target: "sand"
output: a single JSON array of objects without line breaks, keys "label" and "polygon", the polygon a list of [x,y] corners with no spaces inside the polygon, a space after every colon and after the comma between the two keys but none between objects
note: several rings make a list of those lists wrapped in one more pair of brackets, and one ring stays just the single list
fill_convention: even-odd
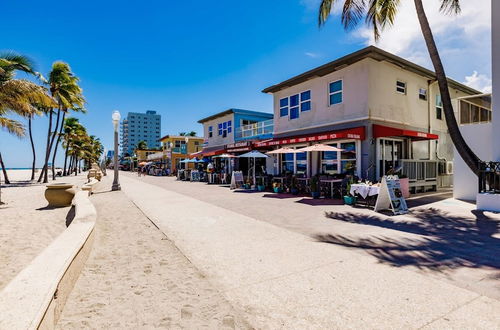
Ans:
[{"label": "sand", "polygon": [[[30,179],[30,171],[14,170],[9,172],[12,186],[2,186],[2,201],[6,203],[0,206],[0,266],[0,290],[8,284],[15,276],[19,272],[59,235],[66,227],[66,217],[70,208],[68,207],[53,209],[46,209],[47,203],[44,197],[45,184],[23,184],[18,181]],[[70,182],[76,184],[84,183],[85,176],[81,175],[77,177],[65,178],[58,178],[57,182]]]},{"label": "sand", "polygon": [[[58,329],[78,329],[82,328],[103,329],[137,329],[142,328],[195,329],[206,328],[215,329],[250,328],[247,324],[209,281],[205,278],[162,232],[158,230],[140,210],[121,192],[108,192],[94,194],[92,200],[98,213],[94,246],[83,270],[69,297],[58,325]],[[109,188],[112,177],[106,177],[103,187]]]}]

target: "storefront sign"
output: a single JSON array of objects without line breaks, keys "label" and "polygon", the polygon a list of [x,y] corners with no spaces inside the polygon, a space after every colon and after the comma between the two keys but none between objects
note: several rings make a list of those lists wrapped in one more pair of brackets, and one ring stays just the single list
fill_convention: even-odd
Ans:
[{"label": "storefront sign", "polygon": [[405,200],[402,193],[399,178],[396,174],[393,176],[384,176],[382,179],[380,190],[375,206],[374,210],[377,211],[387,209],[391,209],[395,215],[404,214],[408,213],[408,208]]},{"label": "storefront sign", "polygon": [[250,151],[251,149],[251,142],[249,141],[245,141],[243,142],[239,142],[231,144],[226,145],[227,151],[228,152],[237,152]]},{"label": "storefront sign", "polygon": [[282,145],[298,143],[311,142],[317,142],[326,140],[343,139],[341,138],[358,139],[363,140],[365,137],[365,127],[355,127],[357,128],[348,129],[340,131],[333,133],[323,133],[315,135],[300,137],[287,138],[283,139],[278,139],[269,141],[257,142],[255,144],[256,147],[262,147],[278,145]]}]

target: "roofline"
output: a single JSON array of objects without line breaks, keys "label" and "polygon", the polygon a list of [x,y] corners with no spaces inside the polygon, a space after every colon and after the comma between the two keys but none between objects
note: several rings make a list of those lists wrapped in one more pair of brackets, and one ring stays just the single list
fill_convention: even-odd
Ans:
[{"label": "roofline", "polygon": [[[266,93],[274,93],[286,88],[294,86],[316,77],[321,77],[331,73],[342,69],[346,66],[351,65],[366,58],[371,58],[380,61],[387,61],[404,69],[418,74],[427,78],[435,80],[436,76],[434,72],[419,65],[374,46],[369,46],[362,49],[342,57],[338,59],[293,77],[278,84],[266,88],[261,92]],[[473,94],[481,94],[481,92],[458,82],[452,79],[448,78],[449,87],[455,88],[463,92]]]},{"label": "roofline", "polygon": [[230,108],[230,109],[220,112],[202,119],[198,120],[198,123],[203,124],[203,123],[229,114],[236,113],[243,113],[260,114],[268,116],[271,118],[275,117],[273,113],[261,112],[262,111],[249,110],[233,108]]},{"label": "roofline", "polygon": [[160,141],[164,139],[171,138],[187,138],[185,137],[192,139],[204,139],[203,137],[193,136],[189,136],[173,135],[168,135],[161,137],[161,138],[157,140]]}]

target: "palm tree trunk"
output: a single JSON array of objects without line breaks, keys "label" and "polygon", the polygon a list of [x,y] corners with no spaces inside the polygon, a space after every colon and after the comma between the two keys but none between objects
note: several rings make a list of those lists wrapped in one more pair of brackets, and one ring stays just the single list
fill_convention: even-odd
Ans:
[{"label": "palm tree trunk", "polygon": [[28,128],[30,141],[32,149],[33,156],[32,169],[31,176],[31,180],[32,182],[35,178],[36,157],[36,152],[32,134],[32,118],[31,115],[28,119]]},{"label": "palm tree trunk", "polygon": [[453,109],[449,92],[448,83],[446,76],[434,38],[421,0],[414,0],[417,13],[422,32],[437,78],[447,125],[450,136],[456,149],[464,161],[475,174],[479,176],[479,163],[480,159],[477,156],[467,144],[462,135],[458,126]]},{"label": "palm tree trunk", "polygon": [[38,182],[42,182],[41,181],[43,177],[45,169],[46,170],[50,153],[50,148],[49,150],[50,144],[50,140],[52,129],[52,113],[53,109],[49,109],[49,121],[47,138],[46,151],[45,157],[44,160],[44,165],[42,168],[42,170],[38,179]]},{"label": "palm tree trunk", "polygon": [[[56,124],[54,131],[51,138],[49,152],[49,158],[52,151],[52,148],[54,144],[55,138],[58,132],[59,125],[59,121],[61,112],[60,108],[59,108],[57,113]],[[48,166],[47,166],[44,176],[44,183],[48,183]],[[52,163],[52,171],[54,171],[54,163]],[[47,161],[47,165],[48,165],[48,159]]]},{"label": "palm tree trunk", "polygon": [[57,154],[58,146],[60,142],[61,137],[64,125],[66,111],[63,111],[63,115],[61,120],[61,124],[57,138],[53,154],[52,161],[52,175],[54,181],[56,179],[55,174],[55,159]]},{"label": "palm tree trunk", "polygon": [[9,181],[5,165],[4,164],[3,159],[0,151],[0,165],[2,168],[3,173],[4,177],[4,183],[6,184],[10,184],[10,181]]},{"label": "palm tree trunk", "polygon": [[67,175],[66,171],[67,169],[68,155],[69,145],[68,145],[65,151],[65,158],[63,170],[63,176],[66,176]]},{"label": "palm tree trunk", "polygon": [[75,162],[75,176],[79,175],[78,174],[79,160],[77,156],[74,157],[76,157]]}]

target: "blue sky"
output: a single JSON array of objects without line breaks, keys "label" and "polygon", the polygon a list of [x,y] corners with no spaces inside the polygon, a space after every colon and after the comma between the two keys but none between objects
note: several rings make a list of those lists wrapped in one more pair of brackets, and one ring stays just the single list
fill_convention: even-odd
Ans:
[{"label": "blue sky", "polygon": [[[129,111],[142,112],[149,109],[158,111],[162,116],[162,135],[192,130],[202,132],[197,120],[208,115],[233,107],[272,112],[272,97],[260,92],[264,88],[365,46],[373,42],[362,28],[346,33],[335,18],[320,30],[317,25],[317,0],[197,1],[90,1],[78,2],[50,1],[26,3],[13,1],[4,2],[2,6],[2,26],[9,31],[2,34],[1,50],[13,50],[31,57],[36,63],[39,71],[46,74],[55,60],[67,61],[81,81],[87,101],[88,114],[78,116],[90,133],[99,136],[107,148],[112,146],[111,112],[116,108],[124,115]],[[490,74],[489,45],[485,40],[481,56],[471,53],[474,62],[463,65],[466,37],[478,39],[455,21],[448,20],[438,26],[437,39],[445,44],[447,57],[445,63],[450,76],[460,81],[483,84],[477,88],[488,88]],[[418,34],[408,32],[398,40],[390,30],[387,39],[382,41],[381,47],[429,66]],[[7,167],[28,167],[31,162],[31,153],[28,139],[19,140],[0,131],[0,148]],[[38,150],[37,163],[41,164],[47,121],[44,117],[34,121],[35,141]],[[439,29],[447,30],[451,23],[457,30],[453,37],[439,34]],[[407,42],[402,50],[390,46]],[[480,25],[475,33],[484,33],[486,27]]]}]

